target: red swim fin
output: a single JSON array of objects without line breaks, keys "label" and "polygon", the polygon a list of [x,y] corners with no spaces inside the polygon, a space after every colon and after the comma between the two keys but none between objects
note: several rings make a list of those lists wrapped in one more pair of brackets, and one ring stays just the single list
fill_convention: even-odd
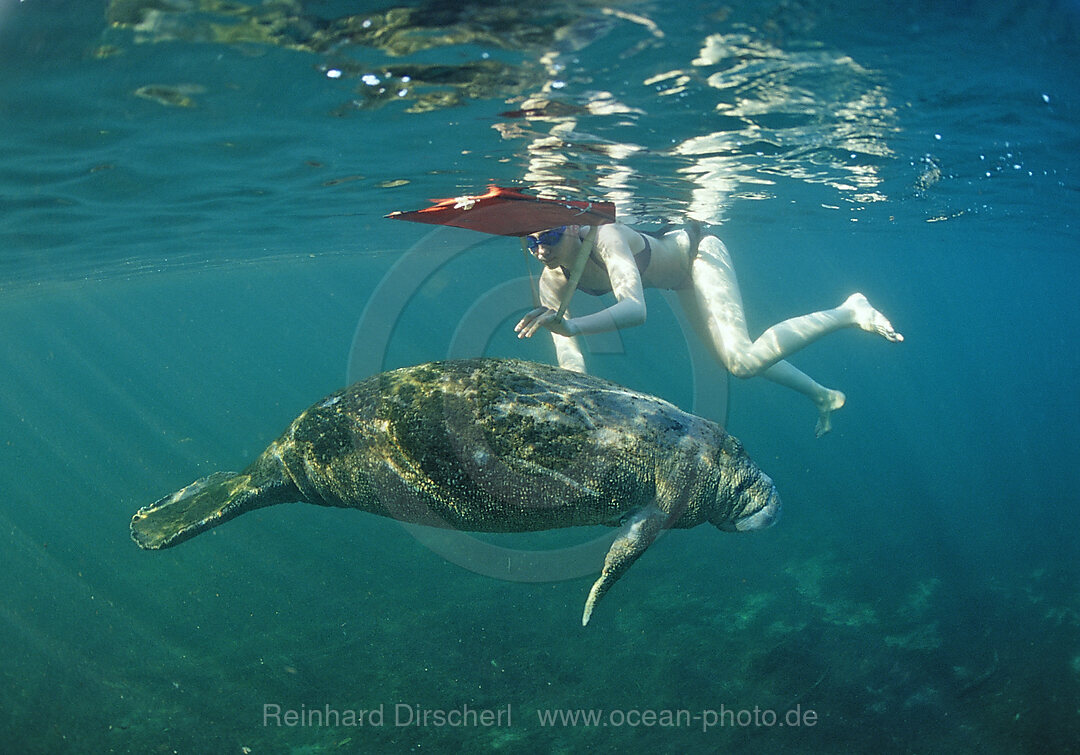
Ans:
[{"label": "red swim fin", "polygon": [[436,200],[434,205],[420,210],[390,213],[387,218],[458,227],[497,235],[520,236],[565,225],[599,225],[615,222],[615,204],[608,202],[545,199],[524,194],[516,190],[490,185],[486,194]]}]

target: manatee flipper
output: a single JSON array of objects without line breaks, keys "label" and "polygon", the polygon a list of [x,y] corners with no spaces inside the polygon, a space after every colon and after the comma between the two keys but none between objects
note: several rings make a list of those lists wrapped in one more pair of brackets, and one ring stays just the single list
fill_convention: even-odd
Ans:
[{"label": "manatee flipper", "polygon": [[656,539],[668,519],[668,515],[655,506],[650,506],[636,514],[624,527],[614,541],[609,549],[601,575],[593,585],[586,601],[581,626],[586,626],[596,605],[611,587]]},{"label": "manatee flipper", "polygon": [[130,527],[132,537],[141,548],[153,550],[174,546],[208,529],[253,509],[290,500],[300,500],[300,492],[293,484],[271,479],[261,486],[255,482],[261,468],[258,462],[243,473],[218,472],[196,481],[176,492],[136,512],[132,518]]}]

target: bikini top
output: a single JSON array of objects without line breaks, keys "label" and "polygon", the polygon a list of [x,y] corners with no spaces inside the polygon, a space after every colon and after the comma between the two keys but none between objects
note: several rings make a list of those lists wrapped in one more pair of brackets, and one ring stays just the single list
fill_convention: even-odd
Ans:
[{"label": "bikini top", "polygon": [[[649,237],[643,234],[639,234],[644,242],[644,246],[642,250],[633,256],[638,269],[639,274],[643,275],[651,260],[651,246]],[[601,296],[612,291],[609,280],[608,288],[602,289],[595,289],[586,287],[579,284],[577,290],[592,296]],[[590,252],[590,258],[598,265],[602,264],[595,256],[595,250]],[[570,278],[570,272],[564,267],[559,267],[566,277]]]}]

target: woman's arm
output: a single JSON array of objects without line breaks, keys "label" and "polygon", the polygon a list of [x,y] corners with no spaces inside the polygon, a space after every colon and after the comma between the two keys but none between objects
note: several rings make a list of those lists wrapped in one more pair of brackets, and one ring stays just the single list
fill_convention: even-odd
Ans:
[{"label": "woman's arm", "polygon": [[[558,298],[552,307],[545,302],[545,306],[531,312],[525,316],[516,328],[519,337],[530,337],[542,326],[558,334],[566,336],[607,332],[643,324],[646,318],[646,310],[641,279],[636,262],[629,246],[627,236],[633,232],[625,227],[612,224],[601,227],[595,247],[597,254],[606,270],[616,300],[615,304],[596,313],[578,318],[555,320]],[[542,284],[545,277],[553,278],[557,276],[563,281],[559,291],[565,290],[565,275],[546,271],[541,277]]]},{"label": "woman's arm", "polygon": [[[578,342],[575,336],[564,335],[551,330],[552,337],[556,352],[557,360],[560,367],[582,373],[586,372],[584,358]],[[540,302],[546,310],[558,311],[563,293],[568,288],[568,281],[562,273],[545,269],[540,278],[539,285],[539,294]]]}]

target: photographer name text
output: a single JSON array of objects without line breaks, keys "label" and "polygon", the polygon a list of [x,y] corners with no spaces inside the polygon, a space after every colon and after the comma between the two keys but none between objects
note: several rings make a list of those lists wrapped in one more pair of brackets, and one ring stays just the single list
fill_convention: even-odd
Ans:
[{"label": "photographer name text", "polygon": [[308,707],[302,704],[299,708],[288,708],[276,703],[264,703],[263,708],[263,726],[290,727],[449,727],[512,727],[512,712],[510,703],[500,708],[477,708],[464,704],[450,708],[431,708],[399,702],[391,706],[382,703],[369,709],[336,708],[328,704],[321,707]]}]

